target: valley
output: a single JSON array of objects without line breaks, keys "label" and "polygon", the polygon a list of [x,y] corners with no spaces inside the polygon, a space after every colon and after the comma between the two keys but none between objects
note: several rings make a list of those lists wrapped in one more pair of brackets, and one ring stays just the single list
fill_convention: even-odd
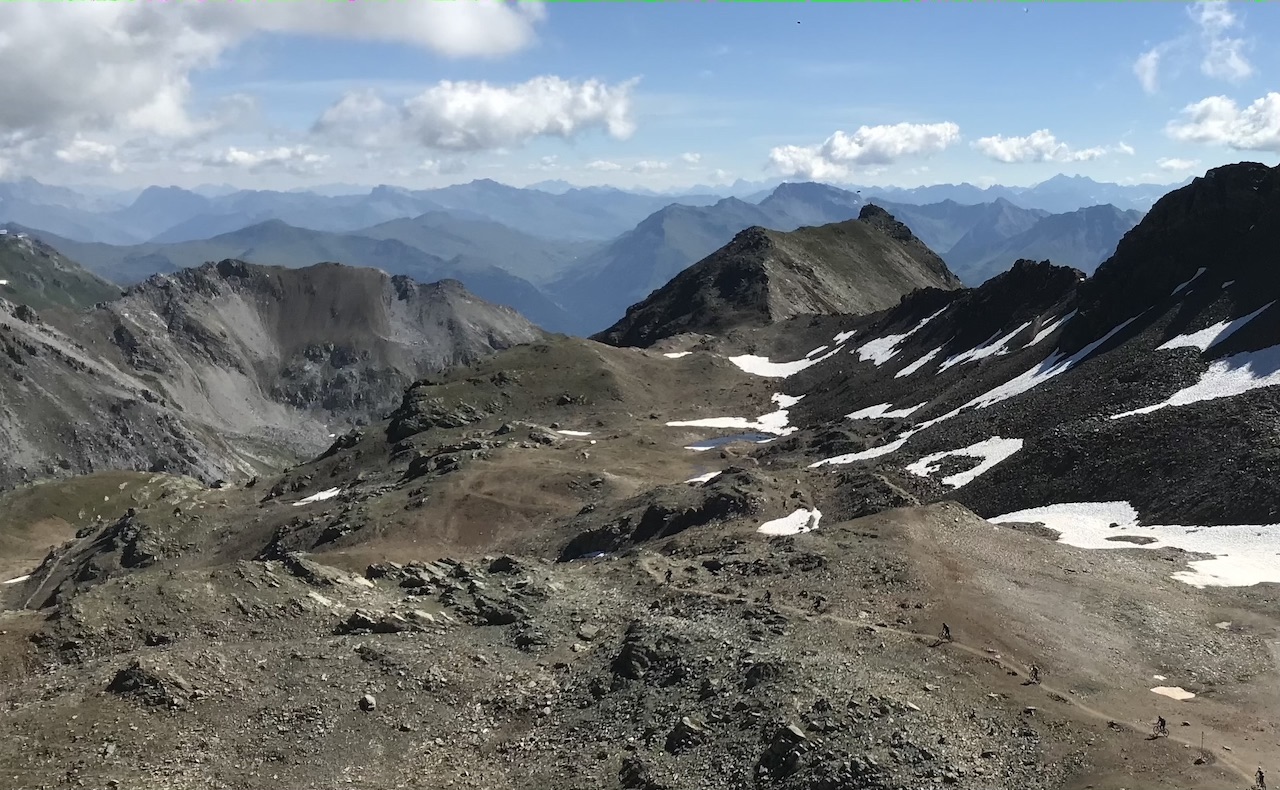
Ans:
[{"label": "valley", "polygon": [[[289,264],[228,259],[179,265],[112,294],[47,238],[4,272],[29,283],[22,303],[0,291],[0,450],[0,719],[14,736],[0,744],[5,786],[239,787],[676,788],[1129,790],[1247,788],[1280,747],[1280,517],[1275,249],[1280,249],[1280,168],[1247,162],[1215,169],[1162,197],[1103,250],[1092,232],[1070,230],[1099,266],[1024,255],[971,284],[937,248],[999,231],[1016,240],[1061,215],[1006,204],[973,211],[871,202],[793,184],[754,204],[738,198],[664,211],[663,229],[723,210],[751,222],[688,263],[666,263],[646,230],[651,269],[603,277],[638,297],[589,338],[556,333],[451,277],[431,283],[379,269],[299,259]],[[755,211],[801,216],[819,224],[771,229]],[[544,262],[577,247],[528,246]]]}]

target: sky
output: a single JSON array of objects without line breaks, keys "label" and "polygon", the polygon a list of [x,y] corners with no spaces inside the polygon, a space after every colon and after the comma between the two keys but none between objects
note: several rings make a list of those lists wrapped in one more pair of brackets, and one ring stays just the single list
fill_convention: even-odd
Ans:
[{"label": "sky", "polygon": [[957,183],[1030,185],[1062,172],[1122,183],[1174,183],[1223,163],[1280,160],[1280,47],[1280,4],[1239,0],[1148,2],[833,2],[498,2],[494,0],[145,0],[75,3],[5,2],[0,37],[0,180],[32,175],[44,182],[114,186],[229,184],[239,187],[282,189],[341,183],[429,188],[484,177],[519,186],[546,180],[664,189],[784,177],[866,185]]}]

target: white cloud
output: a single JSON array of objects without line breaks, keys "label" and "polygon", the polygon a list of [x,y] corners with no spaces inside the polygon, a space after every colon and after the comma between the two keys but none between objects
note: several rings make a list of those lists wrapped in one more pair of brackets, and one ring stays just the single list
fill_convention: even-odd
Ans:
[{"label": "white cloud", "polygon": [[1149,94],[1155,93],[1158,89],[1160,63],[1163,52],[1161,47],[1156,47],[1139,56],[1133,66],[1133,70],[1145,92]]},{"label": "white cloud", "polygon": [[1243,53],[1248,43],[1243,39],[1228,35],[1229,31],[1241,27],[1241,23],[1227,4],[1227,0],[1200,0],[1188,10],[1199,29],[1204,47],[1201,69],[1204,74],[1213,78],[1236,82],[1247,78],[1253,74],[1253,69]]},{"label": "white cloud", "polygon": [[[73,132],[89,128],[181,138],[206,132],[219,121],[190,116],[191,73],[214,65],[233,47],[257,33],[267,32],[404,43],[452,57],[495,56],[520,50],[533,42],[535,25],[546,16],[543,3],[514,4],[481,0],[463,3],[89,3],[19,3],[6,6],[0,42],[0,131]],[[91,63],[93,68],[74,68],[74,63]]]},{"label": "white cloud", "polygon": [[[1021,137],[1014,136],[1008,137],[999,135],[981,138],[973,142],[973,147],[988,158],[1004,163],[1057,162],[1077,162],[1097,159],[1107,154],[1109,149],[1102,147],[1075,149],[1060,141],[1046,128]],[[1134,149],[1122,142],[1112,150],[1131,155]]]},{"label": "white cloud", "polygon": [[1114,146],[1114,152],[1130,156],[1135,155],[1136,151],[1132,146],[1124,142],[1121,142]]},{"label": "white cloud", "polygon": [[554,155],[542,156],[537,162],[530,164],[528,169],[540,171],[551,171],[559,168],[558,160],[558,156]]},{"label": "white cloud", "polygon": [[631,171],[637,173],[649,173],[663,171],[669,168],[669,164],[665,162],[648,160],[638,162],[632,166]]},{"label": "white cloud", "polygon": [[682,153],[680,159],[688,165],[697,165],[701,160],[701,154],[692,152]]},{"label": "white cloud", "polygon": [[959,126],[950,122],[931,124],[917,124],[903,123],[871,127],[863,126],[851,135],[839,130],[820,144],[809,146],[788,145],[774,148],[770,153],[770,162],[773,167],[786,174],[815,179],[846,177],[853,166],[887,165],[907,156],[928,156],[944,150],[960,139]]},{"label": "white cloud", "polygon": [[1232,35],[1233,31],[1243,29],[1243,24],[1226,0],[1198,0],[1186,10],[1192,24],[1187,33],[1156,45],[1139,56],[1133,64],[1133,71],[1146,94],[1155,94],[1159,89],[1161,71],[1168,67],[1178,70],[1179,64],[1191,64],[1198,56],[1200,71],[1208,77],[1237,83],[1256,73],[1246,54],[1251,45],[1247,39]]},{"label": "white cloud", "polygon": [[1162,158],[1156,161],[1157,166],[1163,170],[1171,172],[1183,172],[1195,169],[1199,164],[1199,160],[1192,160],[1176,158]]},{"label": "white cloud", "polygon": [[97,165],[104,166],[113,173],[122,173],[124,168],[118,157],[118,150],[115,145],[77,137],[54,152],[55,158],[64,163],[76,165]]},{"label": "white cloud", "polygon": [[1234,101],[1225,96],[1212,96],[1187,106],[1182,112],[1187,118],[1184,122],[1172,121],[1166,127],[1167,135],[1176,140],[1225,146],[1237,150],[1280,152],[1280,92],[1271,92],[1241,110]]},{"label": "white cloud", "polygon": [[622,169],[622,165],[606,160],[595,160],[587,164],[586,168],[593,171],[608,172],[618,171]]},{"label": "white cloud", "polygon": [[437,159],[429,159],[425,160],[411,171],[414,174],[439,175],[454,175],[465,171],[466,165],[464,161],[454,158],[441,160]]},{"label": "white cloud", "polygon": [[317,173],[328,160],[329,156],[312,152],[304,146],[285,147],[266,150],[250,151],[233,147],[205,157],[201,160],[201,164],[211,167],[236,167],[255,173],[275,170],[283,171],[298,175],[307,175]]},{"label": "white cloud", "polygon": [[369,91],[348,93],[325,111],[313,126],[313,131],[338,143],[389,146],[412,144],[440,150],[477,151],[520,145],[540,136],[571,139],[588,130],[601,129],[616,139],[626,139],[636,130],[631,114],[631,92],[637,80],[610,85],[594,79],[573,83],[554,76],[541,76],[507,88],[483,82],[440,82],[394,108],[377,95]]}]

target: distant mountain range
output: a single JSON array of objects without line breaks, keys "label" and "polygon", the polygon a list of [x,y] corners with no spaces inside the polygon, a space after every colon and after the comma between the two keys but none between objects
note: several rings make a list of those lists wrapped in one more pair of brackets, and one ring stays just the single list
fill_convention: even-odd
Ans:
[{"label": "distant mountain range", "polygon": [[[540,238],[606,241],[630,230],[648,216],[673,203],[704,207],[729,197],[759,204],[785,182],[779,179],[755,182],[739,181],[727,186],[700,185],[666,193],[598,187],[575,187],[565,182],[544,182],[524,189],[485,179],[436,189],[412,190],[383,184],[372,188],[338,184],[289,191],[239,190],[227,185],[203,185],[194,189],[158,186],[129,190],[52,186],[27,178],[12,182],[0,182],[0,220],[43,230],[77,241],[127,244],[200,240],[273,219],[304,228],[344,233],[393,220],[442,211],[466,218],[491,220]],[[979,187],[966,183],[910,188],[840,185],[829,188],[899,203],[920,205],[948,201],[969,205],[1005,200],[1021,208],[1061,213],[1102,204],[1143,211],[1176,185],[1119,185],[1060,175],[1031,187]]]}]

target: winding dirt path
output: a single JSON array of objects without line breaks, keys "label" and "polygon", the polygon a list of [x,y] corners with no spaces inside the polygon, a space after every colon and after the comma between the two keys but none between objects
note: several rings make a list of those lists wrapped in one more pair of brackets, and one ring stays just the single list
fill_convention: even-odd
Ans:
[{"label": "winding dirt path", "polygon": [[[925,642],[928,647],[943,647],[964,653],[1004,669],[1013,676],[1029,678],[1029,674],[1023,667],[981,648],[965,644],[959,641],[940,642],[937,634],[926,634],[809,610],[771,601],[771,607],[796,616],[829,622],[879,633],[889,633]],[[1064,692],[1042,682],[1035,685],[1054,701],[1061,702],[1095,720],[1111,724],[1123,724],[1137,733],[1149,732],[1154,723],[1133,721],[1084,704],[1071,698]],[[1204,747],[1210,762],[1225,767],[1244,781],[1246,787],[1254,788],[1254,774],[1235,762],[1229,755],[1210,747]],[[660,555],[646,554],[639,559],[638,564],[658,585],[666,587],[665,571],[655,567],[655,562],[662,559]],[[679,592],[735,603],[744,602],[737,595],[720,593],[695,586],[677,586]],[[1174,743],[1200,751],[1200,744],[1171,735],[1165,738]]]}]

